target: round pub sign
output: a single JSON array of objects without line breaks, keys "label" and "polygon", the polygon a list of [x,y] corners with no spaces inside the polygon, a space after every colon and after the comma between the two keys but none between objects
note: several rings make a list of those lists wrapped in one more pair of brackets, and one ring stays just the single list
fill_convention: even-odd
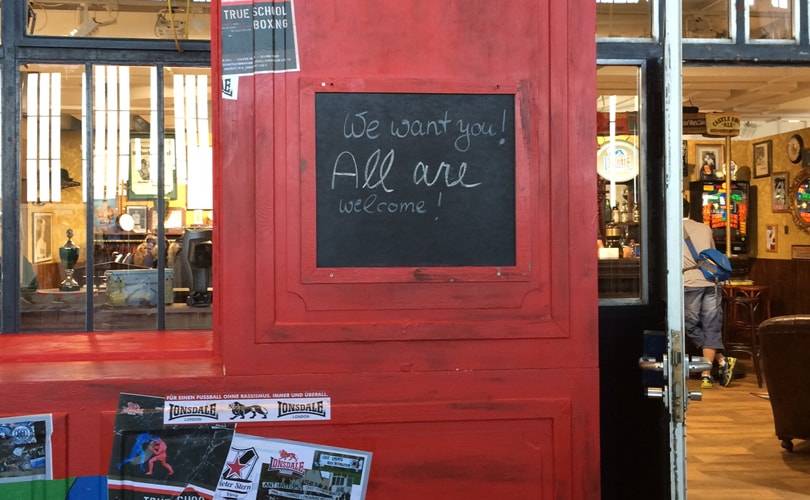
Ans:
[{"label": "round pub sign", "polygon": [[615,182],[623,182],[631,180],[639,174],[639,166],[638,151],[634,144],[624,141],[615,141],[612,143],[608,142],[604,144],[598,149],[597,156],[597,173],[602,177],[607,180]]}]

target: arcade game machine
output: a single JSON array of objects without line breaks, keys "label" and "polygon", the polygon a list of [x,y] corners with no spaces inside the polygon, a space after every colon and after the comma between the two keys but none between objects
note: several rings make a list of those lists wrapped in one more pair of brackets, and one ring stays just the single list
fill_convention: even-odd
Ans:
[{"label": "arcade game machine", "polygon": [[750,242],[755,241],[756,219],[755,209],[756,205],[756,188],[745,181],[731,181],[731,197],[727,196],[724,180],[707,180],[690,182],[691,218],[707,225],[712,229],[715,247],[722,252],[726,252],[726,223],[730,220],[731,236],[731,257],[735,276],[747,273],[750,266],[749,260],[751,247]]}]

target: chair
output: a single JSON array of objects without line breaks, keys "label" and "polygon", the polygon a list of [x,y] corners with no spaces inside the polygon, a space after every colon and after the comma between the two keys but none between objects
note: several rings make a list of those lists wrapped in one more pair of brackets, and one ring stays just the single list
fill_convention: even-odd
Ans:
[{"label": "chair", "polygon": [[724,320],[723,339],[726,354],[744,354],[752,359],[759,388],[763,386],[763,378],[760,363],[760,352],[758,332],[759,326],[762,321],[770,317],[770,302],[768,286],[759,285],[728,285],[723,287]]},{"label": "chair", "polygon": [[779,316],[764,321],[759,328],[763,366],[768,382],[768,389],[773,412],[776,435],[781,441],[782,447],[789,451],[793,450],[792,439],[810,439],[810,366],[810,315]]}]

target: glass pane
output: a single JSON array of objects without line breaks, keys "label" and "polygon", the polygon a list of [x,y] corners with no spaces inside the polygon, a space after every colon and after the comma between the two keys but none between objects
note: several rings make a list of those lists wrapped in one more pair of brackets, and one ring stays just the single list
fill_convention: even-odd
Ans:
[{"label": "glass pane", "polygon": [[652,38],[652,2],[648,0],[596,0],[597,6],[597,37],[614,37],[647,38]]},{"label": "glass pane", "polygon": [[[157,193],[157,149],[151,147],[158,139],[157,67],[93,66],[93,117],[94,121],[93,170],[94,236],[95,280],[99,288],[94,310],[96,330],[156,329],[157,325],[157,263],[158,251],[154,228],[149,225],[148,213],[155,208]],[[166,194],[173,190],[167,178]],[[170,302],[170,295],[162,299]]]},{"label": "glass pane", "polygon": [[83,66],[39,65],[30,64],[20,68],[22,88],[21,94],[22,112],[20,125],[21,231],[21,329],[25,331],[62,331],[83,329],[85,318],[84,272],[86,223],[85,212],[83,146]]},{"label": "glass pane", "polygon": [[749,36],[751,40],[775,39],[786,40],[794,38],[793,26],[794,10],[794,0],[746,0],[749,18]]},{"label": "glass pane", "polygon": [[641,139],[640,134],[639,95],[640,69],[633,66],[603,66],[598,68],[597,77],[598,94],[597,101],[597,161],[599,233],[597,237],[599,260],[599,298],[641,298],[641,213],[643,196],[640,190],[640,155]]},{"label": "glass pane", "polygon": [[206,68],[166,68],[164,81],[166,142],[166,176],[176,180],[176,196],[166,199],[164,224],[168,245],[167,267],[172,268],[173,278],[172,286],[174,302],[166,310],[166,329],[210,329],[212,324],[211,303],[212,293],[213,181],[211,135],[211,93],[210,70]]},{"label": "glass pane", "polygon": [[683,38],[730,39],[729,25],[730,21],[729,12],[729,2],[725,0],[683,0]]},{"label": "glass pane", "polygon": [[28,0],[29,9],[27,20],[27,34],[37,36],[117,38],[185,40],[210,40],[210,0],[203,0],[167,2],[164,0],[71,1],[47,2]]}]

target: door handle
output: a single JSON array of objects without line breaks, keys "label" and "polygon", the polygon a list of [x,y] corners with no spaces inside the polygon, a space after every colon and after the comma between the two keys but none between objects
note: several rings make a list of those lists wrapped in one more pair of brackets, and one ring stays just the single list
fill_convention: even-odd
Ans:
[{"label": "door handle", "polygon": [[654,358],[649,358],[643,357],[639,359],[639,367],[643,370],[650,371],[663,372],[664,368],[664,361],[658,361]]},{"label": "door handle", "polygon": [[690,373],[697,373],[711,370],[712,364],[705,358],[697,356],[689,356],[688,368]]}]

